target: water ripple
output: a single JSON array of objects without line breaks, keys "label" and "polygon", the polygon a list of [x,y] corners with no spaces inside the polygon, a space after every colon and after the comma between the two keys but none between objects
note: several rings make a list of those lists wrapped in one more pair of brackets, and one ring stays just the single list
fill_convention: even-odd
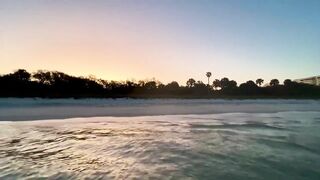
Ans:
[{"label": "water ripple", "polygon": [[320,135],[318,130],[320,125],[314,123],[320,114],[301,112],[302,113],[251,114],[186,115],[112,118],[108,117],[44,121],[14,122],[0,123],[0,177],[0,179],[33,179],[37,178],[60,179],[196,179],[317,179],[320,175],[319,169],[320,165]]}]

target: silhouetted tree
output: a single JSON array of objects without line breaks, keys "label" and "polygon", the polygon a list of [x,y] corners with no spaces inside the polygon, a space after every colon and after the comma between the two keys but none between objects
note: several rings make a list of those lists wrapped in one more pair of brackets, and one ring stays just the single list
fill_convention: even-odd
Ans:
[{"label": "silhouetted tree", "polygon": [[157,88],[156,82],[154,81],[150,81],[146,83],[145,83],[144,87],[148,90],[152,90]]},{"label": "silhouetted tree", "polygon": [[207,72],[206,75],[208,79],[208,84],[207,84],[209,87],[210,83],[210,78],[212,74],[211,72]]},{"label": "silhouetted tree", "polygon": [[190,78],[186,83],[187,87],[188,87],[191,88],[189,87],[194,87],[194,86],[196,82],[193,78]]},{"label": "silhouetted tree", "polygon": [[222,78],[220,81],[220,85],[222,89],[226,89],[229,85],[229,79],[227,78]]},{"label": "silhouetted tree", "polygon": [[260,78],[256,80],[256,84],[260,86],[263,84],[264,80]]},{"label": "silhouetted tree", "polygon": [[195,84],[194,88],[194,92],[193,93],[200,95],[207,95],[209,93],[208,90],[208,86],[201,81],[197,81]]},{"label": "silhouetted tree", "polygon": [[215,89],[220,88],[221,88],[221,84],[219,79],[215,79],[213,82],[213,86]]},{"label": "silhouetted tree", "polygon": [[101,84],[106,90],[109,86],[109,84],[107,80],[99,79],[98,83]]},{"label": "silhouetted tree", "polygon": [[178,89],[179,88],[179,84],[175,81],[171,81],[173,82],[167,84],[166,87],[166,88],[173,89]]},{"label": "silhouetted tree", "polygon": [[16,71],[12,74],[12,77],[16,79],[16,80],[23,81],[29,81],[31,76],[31,74],[27,72],[27,71],[23,69],[20,69]]},{"label": "silhouetted tree", "polygon": [[248,81],[247,82],[240,85],[239,87],[244,86],[248,88],[257,88],[257,85],[255,84],[256,83],[251,80],[250,80]]},{"label": "silhouetted tree", "polygon": [[233,80],[230,81],[228,78],[222,78],[220,81],[221,88],[223,89],[227,89],[236,88],[237,86],[237,82]]},{"label": "silhouetted tree", "polygon": [[272,79],[270,82],[270,86],[278,86],[279,84],[279,80],[277,79]]},{"label": "silhouetted tree", "polygon": [[161,89],[166,87],[166,85],[165,85],[161,83],[162,84],[157,85],[159,86],[157,87]]},{"label": "silhouetted tree", "polygon": [[292,80],[288,79],[284,80],[283,84],[284,82],[284,86],[288,87],[292,85],[293,84]]},{"label": "silhouetted tree", "polygon": [[233,80],[232,80],[230,81],[229,82],[229,86],[227,87],[232,88],[236,88],[237,86],[237,82]]},{"label": "silhouetted tree", "polygon": [[51,72],[47,71],[40,70],[38,71],[35,73],[34,73],[32,77],[41,83],[46,84],[51,84],[52,81]]},{"label": "silhouetted tree", "polygon": [[165,85],[155,79],[147,81],[139,81],[138,83],[131,81],[127,81],[121,82],[98,79],[92,76],[88,77],[77,77],[56,71],[38,71],[32,74],[32,79],[30,73],[23,69],[20,69],[14,72],[0,76],[0,97],[72,97],[76,98],[83,97],[110,97],[114,98],[121,97],[182,97],[205,98],[216,97],[228,95],[228,96],[239,95],[249,96],[254,95],[276,97],[283,97],[320,98],[320,87],[312,85],[294,82],[288,79],[284,80],[284,86],[280,86],[277,79],[272,79],[269,86],[260,88],[255,84],[262,85],[257,82],[249,81],[241,84],[238,88],[236,81],[225,78],[213,81],[212,86],[216,89],[221,87],[221,90],[214,91],[208,88],[208,86],[201,81],[196,81],[192,78],[187,81],[187,87],[180,86],[175,80]]},{"label": "silhouetted tree", "polygon": [[195,83],[195,87],[198,88],[203,88],[207,86],[201,81],[198,81]]},{"label": "silhouetted tree", "polygon": [[141,80],[139,82],[138,80],[138,84],[140,87],[144,87],[145,86],[145,82]]},{"label": "silhouetted tree", "polygon": [[241,94],[250,95],[255,95],[259,93],[259,88],[255,82],[251,80],[250,80],[245,83],[240,84],[239,88],[241,92]]}]

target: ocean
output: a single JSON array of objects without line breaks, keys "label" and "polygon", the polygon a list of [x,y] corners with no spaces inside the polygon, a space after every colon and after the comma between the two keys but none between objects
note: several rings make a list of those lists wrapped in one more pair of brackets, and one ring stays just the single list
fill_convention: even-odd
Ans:
[{"label": "ocean", "polygon": [[179,179],[224,179],[228,180],[247,179],[320,179],[320,100],[194,100],[158,99],[152,100],[116,99],[112,100],[84,99],[79,100],[69,99],[52,100],[44,99],[23,99],[5,98],[0,100],[0,179]]}]

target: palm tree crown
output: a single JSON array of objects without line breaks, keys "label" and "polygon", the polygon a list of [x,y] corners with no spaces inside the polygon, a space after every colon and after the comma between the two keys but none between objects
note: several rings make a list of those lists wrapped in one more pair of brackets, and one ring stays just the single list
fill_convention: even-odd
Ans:
[{"label": "palm tree crown", "polygon": [[206,75],[208,79],[208,87],[210,83],[210,78],[212,74],[211,72],[207,72]]}]

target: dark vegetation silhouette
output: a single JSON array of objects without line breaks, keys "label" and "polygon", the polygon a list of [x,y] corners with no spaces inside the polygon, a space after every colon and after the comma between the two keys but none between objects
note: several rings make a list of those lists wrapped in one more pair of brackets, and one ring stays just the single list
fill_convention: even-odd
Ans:
[{"label": "dark vegetation silhouette", "polygon": [[206,75],[208,79],[208,84],[207,84],[209,87],[210,83],[210,78],[212,75],[212,73],[211,72],[207,72]]},{"label": "dark vegetation silhouette", "polygon": [[264,80],[260,78],[256,80],[256,84],[259,86],[261,86],[263,84]]},{"label": "dark vegetation silhouette", "polygon": [[259,78],[255,82],[250,80],[238,86],[236,81],[227,78],[215,79],[210,85],[211,72],[207,72],[208,84],[205,84],[201,81],[197,81],[192,78],[188,79],[185,86],[181,86],[178,82],[173,81],[165,85],[160,82],[155,80],[139,81],[135,82],[131,81],[120,82],[116,81],[109,81],[92,77],[76,77],[61,72],[40,70],[34,73],[30,73],[23,69],[20,69],[12,73],[0,76],[0,97],[32,97],[55,98],[85,98],[89,97],[102,98],[117,98],[121,97],[138,98],[320,98],[320,87],[311,85],[298,83],[287,79],[281,85],[278,79],[272,79],[267,86],[262,86],[264,80]]}]

